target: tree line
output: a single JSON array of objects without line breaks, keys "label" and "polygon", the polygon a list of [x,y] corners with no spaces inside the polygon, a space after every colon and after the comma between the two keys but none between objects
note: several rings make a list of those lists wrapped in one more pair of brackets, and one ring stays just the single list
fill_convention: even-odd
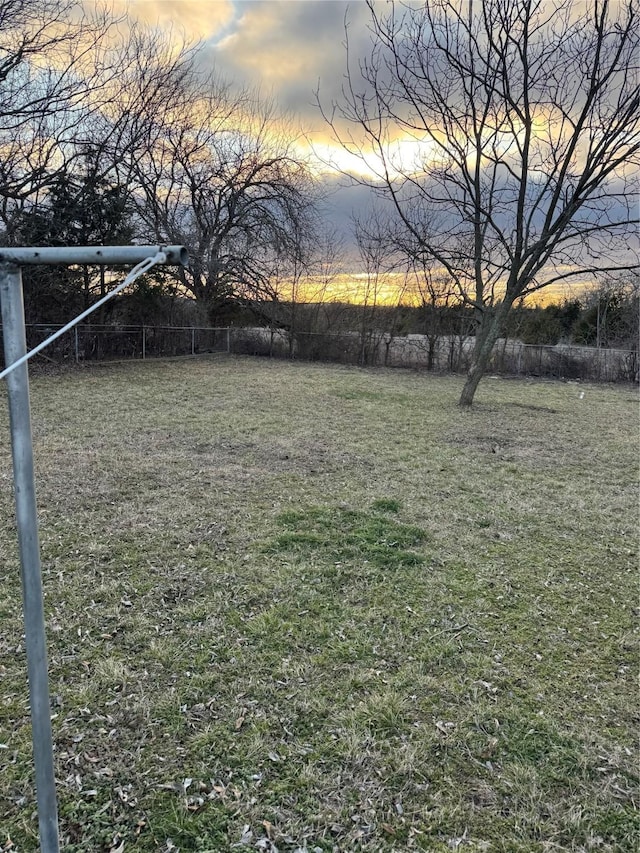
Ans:
[{"label": "tree line", "polygon": [[[432,301],[424,299],[409,304],[399,301],[394,303],[369,301],[356,304],[333,299],[313,303],[285,301],[263,305],[258,319],[248,308],[233,319],[236,326],[264,324],[267,317],[271,328],[285,331],[292,351],[302,338],[317,337],[316,349],[322,346],[322,339],[329,341],[332,335],[347,332],[357,332],[360,342],[359,364],[368,364],[368,356],[395,337],[418,335],[424,338],[427,370],[437,365],[436,353],[443,340],[456,338],[461,344],[475,338],[476,326],[473,308],[460,301]],[[521,301],[514,306],[501,330],[501,338],[530,345],[554,346],[558,344],[628,350],[637,350],[640,337],[640,280],[636,277],[609,280],[578,298],[565,299],[538,305]]]}]

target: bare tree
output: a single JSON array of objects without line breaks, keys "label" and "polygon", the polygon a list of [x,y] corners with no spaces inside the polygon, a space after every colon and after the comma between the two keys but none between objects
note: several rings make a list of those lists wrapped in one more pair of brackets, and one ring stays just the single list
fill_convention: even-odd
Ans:
[{"label": "bare tree", "polygon": [[128,146],[123,160],[134,187],[142,229],[151,239],[186,244],[191,257],[189,270],[179,272],[183,288],[208,307],[211,317],[231,303],[250,300],[254,304],[275,296],[270,285],[274,258],[299,256],[300,238],[312,205],[312,186],[308,171],[297,156],[274,106],[248,91],[236,91],[214,75],[200,75],[197,63],[187,58],[186,66],[177,65],[178,84],[170,87],[180,94],[161,112],[142,103],[142,111],[135,113],[135,143]]},{"label": "bare tree", "polygon": [[300,281],[296,323],[296,352],[301,358],[313,359],[334,358],[341,347],[336,334],[336,329],[344,312],[345,306],[340,300],[341,282],[345,273],[346,242],[344,233],[328,223],[319,210],[316,227],[310,236],[303,279]]},{"label": "bare tree", "polygon": [[638,6],[636,0],[595,0],[587,5],[567,0],[432,0],[418,7],[392,4],[390,12],[381,12],[369,1],[372,41],[369,56],[354,68],[350,55],[342,102],[323,112],[343,146],[367,161],[367,171],[377,173],[376,190],[391,202],[408,251],[417,258],[423,255],[449,274],[463,300],[476,311],[476,340],[472,362],[459,403],[470,406],[501,328],[515,300],[556,283],[583,279],[591,274],[637,268],[637,169],[640,146],[640,96],[638,86]]},{"label": "bare tree", "polygon": [[0,144],[3,150],[0,165],[0,203],[5,222],[10,223],[11,211],[27,200],[32,204],[37,201],[37,194],[69,169],[69,164],[76,154],[76,143],[86,130],[88,115],[103,108],[109,82],[116,78],[119,70],[113,61],[112,40],[116,34],[118,20],[107,11],[96,6],[87,11],[78,0],[0,0]]},{"label": "bare tree", "polygon": [[624,276],[610,277],[603,281],[588,297],[582,323],[582,338],[598,347],[614,347],[637,350],[640,331],[640,275],[628,274]]},{"label": "bare tree", "polygon": [[448,336],[448,364],[451,369],[456,369],[465,341],[464,324],[460,323],[456,327],[452,323],[452,314],[457,309],[464,309],[458,293],[452,282],[447,275],[435,274],[431,265],[426,264],[424,256],[412,264],[413,279],[421,320],[421,330],[426,340],[427,356],[427,369],[431,370],[441,366],[438,354],[443,337]]},{"label": "bare tree", "polygon": [[307,300],[311,307],[308,319],[308,331],[313,333],[331,331],[332,319],[327,310],[330,305],[335,307],[337,299],[336,288],[340,279],[344,274],[347,250],[345,234],[323,220],[323,225],[318,227],[315,234],[309,266],[309,277],[305,283]]},{"label": "bare tree", "polygon": [[[361,274],[357,303],[359,318],[359,350],[358,363],[363,364],[376,363],[379,346],[382,341],[386,341],[385,365],[388,361],[391,334],[384,326],[395,325],[389,315],[383,319],[380,308],[386,303],[392,312],[402,301],[404,290],[403,285],[396,294],[395,304],[389,303],[389,281],[389,276],[396,270],[397,258],[395,247],[389,236],[389,225],[384,215],[378,210],[374,209],[364,216],[353,215],[353,231],[363,270]],[[402,278],[404,286],[407,280]]]},{"label": "bare tree", "polygon": [[[122,21],[97,4],[84,6],[77,0],[0,0],[0,219],[4,227],[2,242],[12,245],[127,243],[136,236],[132,216],[132,181],[125,167],[131,153],[147,139],[148,126],[143,115],[166,116],[169,106],[184,87],[187,70],[191,74],[194,51],[176,42],[170,35],[132,25],[121,31]],[[76,311],[79,289],[85,307],[106,292],[112,274],[103,267],[83,267],[80,277],[75,271],[32,270],[25,273],[26,304],[40,313]],[[101,322],[113,303],[101,310]]]},{"label": "bare tree", "polygon": [[274,334],[279,330],[285,329],[287,334],[289,358],[293,358],[296,350],[296,341],[301,325],[301,310],[310,297],[308,283],[317,232],[311,217],[305,217],[303,221],[291,223],[290,245],[287,251],[275,254],[271,267],[269,279],[269,288],[272,303],[271,310],[264,311],[264,315],[269,317],[271,329],[271,348],[273,349]]}]

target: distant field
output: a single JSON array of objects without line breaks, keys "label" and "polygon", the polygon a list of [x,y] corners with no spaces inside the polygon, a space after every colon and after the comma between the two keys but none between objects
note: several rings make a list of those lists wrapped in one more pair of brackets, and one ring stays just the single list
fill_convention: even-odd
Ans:
[{"label": "distant field", "polygon": [[[31,380],[62,846],[65,853],[281,851],[315,853],[418,851],[635,851],[640,843],[638,811],[638,394],[633,388],[485,379],[472,412],[456,408],[462,379],[401,371],[371,370],[221,356],[194,361],[100,366]],[[0,851],[37,851],[26,674],[5,393],[0,392]]]}]

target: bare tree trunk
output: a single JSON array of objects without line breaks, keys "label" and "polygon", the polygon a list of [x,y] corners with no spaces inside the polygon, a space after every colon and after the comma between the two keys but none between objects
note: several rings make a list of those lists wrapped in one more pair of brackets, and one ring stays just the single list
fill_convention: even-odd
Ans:
[{"label": "bare tree trunk", "polygon": [[467,408],[471,406],[479,383],[486,370],[490,360],[493,348],[499,336],[503,317],[508,312],[509,308],[503,309],[504,302],[496,312],[489,316],[485,316],[478,329],[471,365],[468,372],[466,381],[459,400],[459,406]]},{"label": "bare tree trunk", "polygon": [[434,369],[435,357],[435,348],[437,339],[429,335],[427,339],[428,341],[427,368],[428,371],[432,371]]}]

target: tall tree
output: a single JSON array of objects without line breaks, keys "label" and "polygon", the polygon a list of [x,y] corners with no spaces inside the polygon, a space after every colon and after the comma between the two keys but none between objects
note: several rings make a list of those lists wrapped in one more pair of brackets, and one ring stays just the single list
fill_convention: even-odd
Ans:
[{"label": "tall tree", "polygon": [[458,292],[447,275],[436,275],[430,265],[425,265],[423,256],[421,264],[414,262],[413,267],[414,296],[417,297],[420,322],[419,328],[425,339],[427,360],[426,366],[429,371],[442,366],[438,357],[438,353],[442,340],[446,337],[448,346],[448,362],[451,369],[455,369],[458,363],[458,358],[464,347],[465,337],[464,310],[460,311],[459,322],[455,322],[456,308],[461,308],[461,301]]},{"label": "tall tree", "polygon": [[614,347],[637,351],[640,332],[640,276],[630,274],[624,277],[610,278],[602,282],[597,289],[592,292],[586,302],[585,309],[576,329],[576,336],[579,342],[598,347]]},{"label": "tall tree", "polygon": [[300,235],[311,220],[312,188],[309,173],[295,153],[294,146],[273,106],[247,91],[236,91],[213,75],[200,77],[195,62],[182,83],[182,97],[162,114],[145,107],[135,120],[144,130],[125,158],[138,202],[138,217],[150,239],[185,244],[190,252],[190,269],[178,272],[183,288],[208,307],[212,319],[230,303],[273,297],[270,282],[275,258],[300,257]]},{"label": "tall tree", "polygon": [[[359,280],[357,307],[359,318],[358,322],[359,342],[358,364],[376,364],[380,342],[386,339],[391,342],[390,337],[387,333],[379,316],[383,302],[382,295],[391,272],[395,271],[397,260],[393,245],[387,238],[388,224],[380,212],[374,209],[367,215],[362,216],[352,215],[353,232],[359,255],[359,261],[363,271],[362,276]],[[397,302],[401,300],[403,293],[399,292]]]},{"label": "tall tree", "polygon": [[471,367],[459,401],[470,406],[503,324],[516,300],[561,281],[582,280],[591,274],[637,268],[637,169],[640,150],[640,94],[638,86],[638,0],[593,0],[588,4],[567,0],[430,0],[419,7],[393,4],[383,13],[369,0],[372,40],[369,56],[354,68],[350,55],[342,100],[323,113],[343,146],[367,161],[367,171],[376,173],[375,190],[391,202],[407,250],[415,259],[424,256],[448,273],[463,300],[475,310],[476,338]]}]

